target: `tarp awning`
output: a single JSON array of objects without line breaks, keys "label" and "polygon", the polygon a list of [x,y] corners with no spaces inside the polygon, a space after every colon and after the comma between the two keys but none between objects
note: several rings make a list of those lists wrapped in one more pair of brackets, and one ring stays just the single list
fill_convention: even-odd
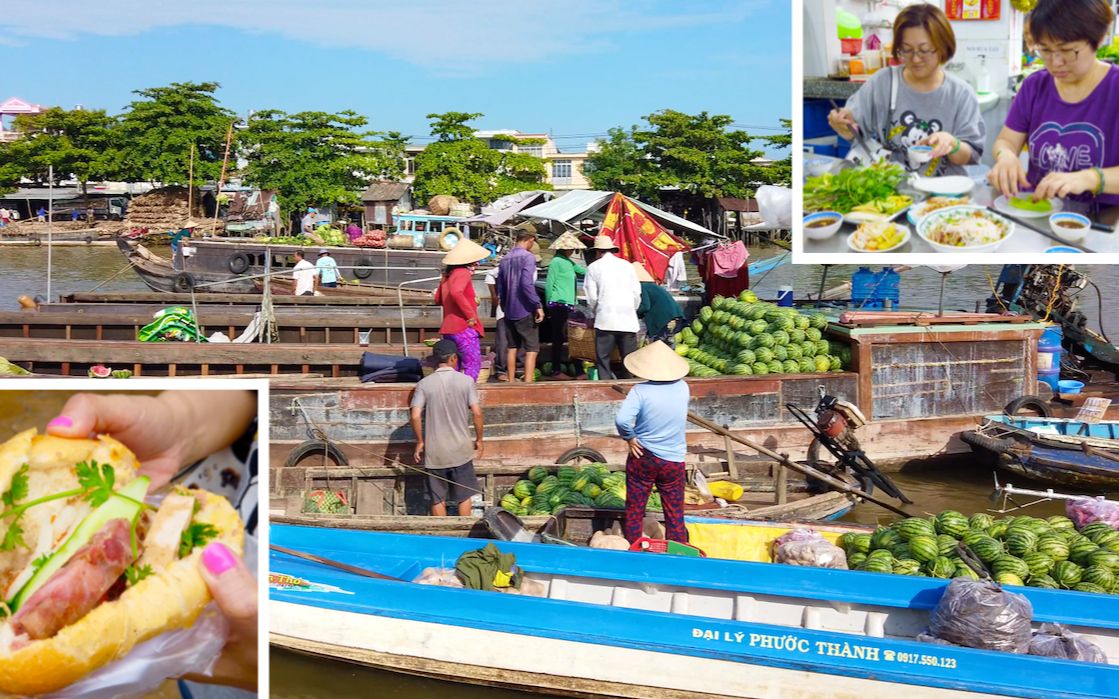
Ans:
[{"label": "tarp awning", "polygon": [[[587,190],[574,190],[556,199],[521,211],[520,216],[553,220],[569,223],[585,218],[601,219],[605,212],[603,211],[615,193],[607,191]],[[630,198],[637,206],[662,224],[678,230],[683,230],[699,236],[708,236],[723,237],[704,227],[635,199]]]},{"label": "tarp awning", "polygon": [[[523,210],[543,203],[552,196],[552,192],[538,190],[518,194],[524,196],[512,195],[499,199],[489,206],[483,208],[481,213],[464,220],[468,223],[482,223],[492,226],[498,226],[504,224],[511,218],[521,214]],[[508,205],[501,207],[495,206],[510,201]]]}]

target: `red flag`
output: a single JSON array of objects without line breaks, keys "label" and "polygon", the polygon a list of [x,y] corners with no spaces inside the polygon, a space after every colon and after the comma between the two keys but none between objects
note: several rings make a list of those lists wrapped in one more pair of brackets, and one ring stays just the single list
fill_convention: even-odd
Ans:
[{"label": "red flag", "polygon": [[609,236],[619,248],[619,255],[628,261],[641,262],[658,283],[663,282],[670,258],[678,251],[689,251],[690,247],[651,217],[633,202],[619,193],[615,193],[607,208],[600,235]]}]

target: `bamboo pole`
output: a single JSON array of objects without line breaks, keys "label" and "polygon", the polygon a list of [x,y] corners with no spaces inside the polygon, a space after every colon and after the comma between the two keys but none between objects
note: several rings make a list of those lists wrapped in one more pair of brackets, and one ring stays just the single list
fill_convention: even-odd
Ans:
[{"label": "bamboo pole", "polygon": [[221,173],[217,185],[215,195],[215,210],[210,229],[210,236],[214,236],[216,229],[216,224],[219,216],[220,206],[220,198],[225,176],[226,176],[228,163],[233,135],[233,122],[231,122],[228,130],[227,135]]}]

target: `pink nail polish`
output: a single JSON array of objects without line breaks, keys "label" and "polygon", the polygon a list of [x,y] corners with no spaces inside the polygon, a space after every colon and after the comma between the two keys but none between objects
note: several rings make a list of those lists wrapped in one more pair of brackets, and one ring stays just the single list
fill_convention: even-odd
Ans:
[{"label": "pink nail polish", "polygon": [[210,544],[203,550],[202,557],[202,563],[211,574],[219,576],[228,570],[236,566],[237,559],[230,549],[220,542],[215,542]]},{"label": "pink nail polish", "polygon": [[69,428],[73,426],[73,421],[69,417],[63,416],[59,416],[51,420],[47,425],[48,428],[53,427]]}]

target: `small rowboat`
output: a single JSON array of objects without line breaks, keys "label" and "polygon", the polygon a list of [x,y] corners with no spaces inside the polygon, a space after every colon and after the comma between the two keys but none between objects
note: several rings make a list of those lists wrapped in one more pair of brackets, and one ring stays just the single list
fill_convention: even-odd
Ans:
[{"label": "small rowboat", "polygon": [[426,567],[451,567],[462,553],[481,547],[478,540],[272,525],[270,543],[299,552],[307,552],[399,580],[374,579],[275,551],[270,553],[270,642],[277,647],[401,672],[558,695],[586,697],[833,697],[891,698],[1004,696],[1081,699],[1119,696],[1119,597],[1056,590],[1014,588],[1031,601],[1035,621],[1068,624],[1104,650],[1111,664],[1095,664],[916,642],[948,581],[934,579],[726,560],[598,550],[541,544],[498,543],[500,551],[515,554],[519,566],[543,586],[544,598],[414,584]]},{"label": "small rowboat", "polygon": [[1105,421],[1089,423],[1065,419],[991,415],[984,418],[978,429],[961,434],[961,439],[974,448],[995,455],[1001,468],[1042,482],[1093,490],[1113,490],[1119,487],[1119,421]]}]

